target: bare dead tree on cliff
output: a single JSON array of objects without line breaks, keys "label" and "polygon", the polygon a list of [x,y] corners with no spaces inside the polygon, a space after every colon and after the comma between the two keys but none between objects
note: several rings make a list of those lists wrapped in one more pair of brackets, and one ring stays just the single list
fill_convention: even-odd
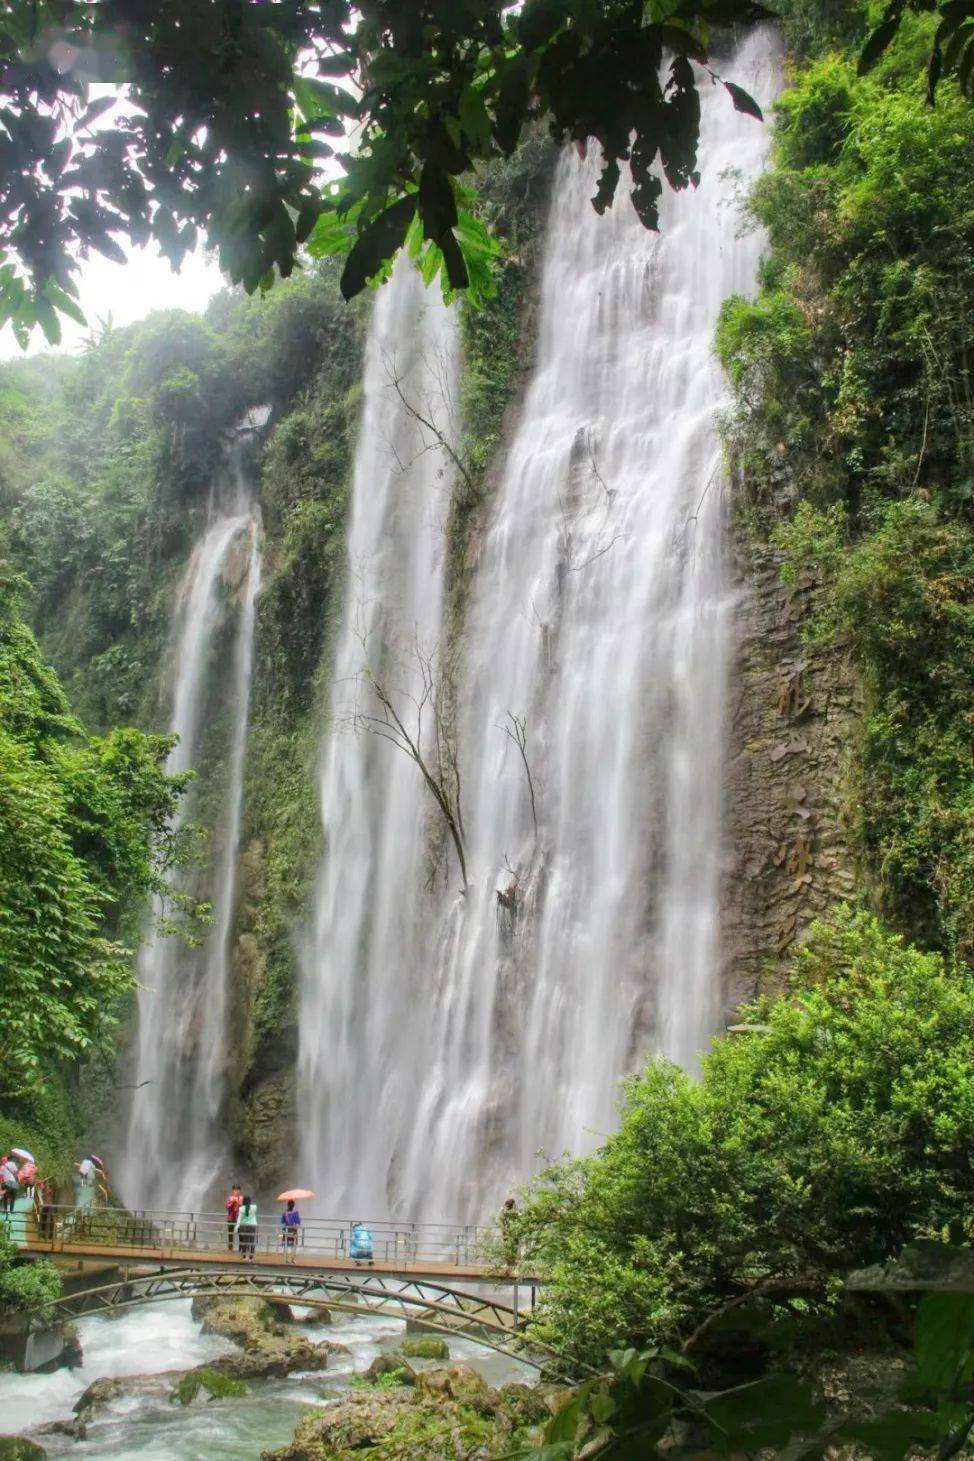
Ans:
[{"label": "bare dead tree on cliff", "polygon": [[536,846],[539,832],[535,787],[527,751],[526,717],[519,717],[513,712],[507,711],[507,723],[504,727],[505,733],[518,750],[523,767],[528,789]]},{"label": "bare dead tree on cliff", "polygon": [[442,693],[435,652],[425,652],[417,642],[412,655],[416,669],[416,686],[410,690],[396,690],[383,676],[381,680],[367,663],[361,674],[376,704],[372,710],[357,705],[351,716],[353,728],[386,740],[413,761],[436,805],[456,851],[465,893],[468,885],[461,800],[461,776],[456,736]]},{"label": "bare dead tree on cliff", "polygon": [[[422,456],[431,451],[440,451],[454,468],[468,493],[474,493],[476,489],[470,467],[446,430],[437,421],[436,403],[429,391],[424,399],[408,388],[407,373],[401,370],[395,357],[388,353],[382,358],[387,380],[406,413],[420,427],[421,443],[420,448],[408,463],[397,459],[400,469],[405,472]],[[451,373],[441,354],[424,360],[428,375],[437,381],[439,394],[448,418],[452,418],[453,410],[450,387]]]}]

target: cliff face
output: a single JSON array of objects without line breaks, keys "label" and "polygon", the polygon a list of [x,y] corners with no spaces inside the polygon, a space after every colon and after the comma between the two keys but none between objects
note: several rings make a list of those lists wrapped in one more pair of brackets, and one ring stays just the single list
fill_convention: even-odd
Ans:
[{"label": "cliff face", "polygon": [[774,987],[776,971],[810,920],[854,891],[856,871],[847,798],[847,761],[856,742],[862,715],[861,693],[853,669],[838,649],[814,650],[802,642],[815,585],[791,591],[779,581],[779,556],[757,537],[738,512],[730,543],[739,595],[728,713],[725,830],[726,866],[722,903],[722,951],[725,1006],[728,1018],[760,988]]}]

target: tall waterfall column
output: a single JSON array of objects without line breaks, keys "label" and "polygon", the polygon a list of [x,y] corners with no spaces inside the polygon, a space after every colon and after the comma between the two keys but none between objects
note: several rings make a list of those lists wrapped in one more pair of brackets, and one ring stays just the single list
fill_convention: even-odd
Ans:
[{"label": "tall waterfall column", "polygon": [[427,891],[431,801],[420,770],[389,718],[397,714],[421,751],[427,749],[432,725],[442,624],[444,528],[449,506],[449,457],[442,444],[454,434],[452,399],[459,373],[456,318],[403,258],[376,300],[366,347],[363,408],[353,478],[346,595],[334,666],[321,774],[321,805],[326,847],[316,893],[315,917],[304,955],[300,1021],[299,1094],[303,1169],[322,1203],[333,1211],[386,1211],[399,1186],[403,1130],[418,1102],[428,1058],[424,1040],[430,970],[426,941],[436,908]]},{"label": "tall waterfall column", "polygon": [[[183,890],[207,896],[212,905],[212,922],[198,950],[188,948],[177,936],[151,935],[142,946],[138,963],[139,1021],[133,1096],[126,1145],[115,1168],[128,1206],[199,1210],[225,1175],[226,1138],[221,1119],[227,1096],[227,995],[229,951],[234,908],[256,607],[261,561],[259,512],[253,499],[251,456],[254,434],[246,425],[238,429],[226,452],[224,469],[211,494],[208,523],[188,565],[174,613],[174,691],[171,730],[179,737],[166,766],[171,773],[200,767],[210,734],[223,729],[224,774],[207,827],[213,843],[202,889],[184,877]],[[210,794],[205,767],[180,813],[196,819],[200,788]],[[216,662],[225,646],[229,607],[234,608],[227,672]]]}]

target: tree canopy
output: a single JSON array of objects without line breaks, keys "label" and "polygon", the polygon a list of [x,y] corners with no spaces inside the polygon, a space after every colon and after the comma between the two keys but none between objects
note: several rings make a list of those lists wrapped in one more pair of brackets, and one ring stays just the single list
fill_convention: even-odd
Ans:
[{"label": "tree canopy", "polygon": [[[611,205],[624,161],[633,172],[633,202],[647,227],[655,227],[662,182],[652,169],[657,158],[669,186],[682,189],[695,181],[699,102],[694,61],[716,82],[707,54],[714,27],[754,21],[767,13],[756,0],[679,0],[670,6],[638,0],[530,0],[516,8],[501,0],[366,0],[40,0],[6,5],[0,25],[0,325],[9,319],[22,344],[36,323],[56,343],[61,312],[83,322],[75,281],[80,261],[92,250],[122,261],[121,241],[158,243],[176,268],[204,233],[229,278],[250,291],[292,271],[300,246],[347,255],[341,286],[347,298],[359,292],[404,244],[452,289],[483,290],[489,277],[490,239],[464,204],[463,176],[492,155],[511,155],[530,120],[545,119],[557,140],[599,140],[604,165],[593,203],[600,212]],[[115,97],[92,92],[96,83],[125,85],[125,105],[107,119]],[[734,107],[761,116],[754,101],[729,79],[725,84]]]}]

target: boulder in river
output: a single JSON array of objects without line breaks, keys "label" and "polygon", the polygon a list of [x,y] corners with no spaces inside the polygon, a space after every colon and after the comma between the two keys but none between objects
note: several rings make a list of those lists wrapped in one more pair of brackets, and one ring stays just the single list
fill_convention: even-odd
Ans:
[{"label": "boulder in river", "polygon": [[361,1378],[368,1383],[377,1383],[383,1376],[390,1375],[397,1377],[402,1385],[411,1385],[415,1383],[415,1371],[401,1352],[392,1351],[380,1354],[374,1358],[368,1369]]},{"label": "boulder in river", "polygon": [[[511,1397],[490,1387],[477,1372],[467,1365],[457,1365],[419,1373],[413,1386],[363,1388],[322,1409],[311,1412],[300,1421],[290,1445],[262,1453],[262,1461],[366,1461],[373,1455],[413,1456],[424,1461],[468,1461],[472,1457],[500,1456],[528,1439],[521,1396]],[[542,1420],[548,1413],[543,1401],[538,1408]]]},{"label": "boulder in river", "polygon": [[56,1421],[41,1428],[42,1433],[71,1435],[76,1439],[85,1439],[89,1422],[115,1401],[131,1394],[157,1394],[161,1397],[167,1393],[169,1384],[180,1376],[180,1371],[157,1374],[141,1374],[118,1377],[102,1377],[92,1382],[82,1393],[73,1406],[73,1416],[70,1420]]},{"label": "boulder in river", "polygon": [[171,1388],[170,1399],[184,1406],[191,1404],[202,1391],[207,1399],[218,1399],[241,1396],[247,1393],[246,1387],[242,1381],[230,1376],[210,1365],[202,1365],[184,1373]]},{"label": "boulder in river", "polygon": [[407,1336],[401,1346],[401,1354],[408,1358],[413,1358],[437,1360],[447,1360],[451,1357],[448,1344],[442,1337],[435,1335],[421,1335]]},{"label": "boulder in river", "polygon": [[46,1450],[37,1443],[19,1436],[0,1435],[0,1461],[41,1461],[49,1455]]},{"label": "boulder in river", "polygon": [[327,1341],[315,1342],[307,1334],[295,1331],[295,1325],[277,1323],[273,1308],[257,1297],[199,1296],[193,1300],[192,1314],[201,1324],[204,1333],[219,1335],[237,1344],[242,1352],[221,1357],[209,1363],[211,1368],[236,1380],[285,1376],[295,1371],[312,1371],[326,1369],[330,1353],[346,1353],[345,1348]]},{"label": "boulder in river", "polygon": [[448,1367],[422,1371],[416,1377],[416,1388],[419,1395],[435,1400],[445,1399],[483,1414],[492,1414],[496,1412],[499,1402],[498,1393],[490,1387],[480,1374],[469,1365],[456,1364]]}]

